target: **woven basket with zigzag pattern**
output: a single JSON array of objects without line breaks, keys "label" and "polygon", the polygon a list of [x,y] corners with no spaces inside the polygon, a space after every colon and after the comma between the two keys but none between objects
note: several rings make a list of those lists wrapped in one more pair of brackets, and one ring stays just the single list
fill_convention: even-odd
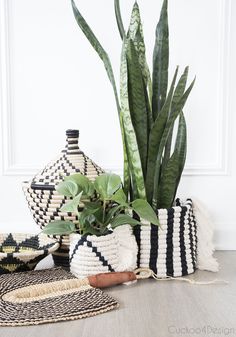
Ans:
[{"label": "woven basket with zigzag pattern", "polygon": [[[66,132],[67,140],[66,147],[55,160],[51,162],[41,171],[35,176],[31,182],[25,182],[23,185],[23,189],[31,212],[36,223],[42,228],[48,223],[57,220],[69,220],[77,224],[78,220],[76,215],[72,213],[61,212],[60,209],[69,199],[64,196],[59,194],[55,189],[58,183],[62,181],[64,176],[68,176],[72,174],[79,173],[86,175],[89,179],[93,180],[104,171],[81,151],[78,144],[79,134],[79,130],[67,130]],[[61,243],[58,251],[53,254],[54,263],[57,266],[69,267],[69,239],[67,235],[62,237],[57,237]],[[81,203],[81,208],[84,206]]]}]

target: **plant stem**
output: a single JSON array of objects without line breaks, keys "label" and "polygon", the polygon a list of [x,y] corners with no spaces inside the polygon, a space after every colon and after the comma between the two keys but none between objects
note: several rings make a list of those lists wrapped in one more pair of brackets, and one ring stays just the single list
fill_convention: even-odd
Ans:
[{"label": "plant stem", "polygon": [[105,216],[106,206],[106,202],[104,199],[103,204],[103,225],[105,221]]}]

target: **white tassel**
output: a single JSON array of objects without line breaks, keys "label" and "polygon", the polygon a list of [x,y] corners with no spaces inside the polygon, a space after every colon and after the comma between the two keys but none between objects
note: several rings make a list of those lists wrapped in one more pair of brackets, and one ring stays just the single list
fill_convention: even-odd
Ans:
[{"label": "white tassel", "polygon": [[119,262],[116,271],[131,271],[135,269],[137,265],[137,257],[138,249],[135,237],[134,237],[132,229],[130,225],[123,225],[116,228],[115,227],[114,234],[116,235],[118,242],[118,250]]},{"label": "white tassel", "polygon": [[219,265],[217,261],[213,256],[215,249],[213,242],[214,226],[209,214],[204,205],[198,200],[197,201],[194,197],[193,202],[193,209],[197,224],[198,251],[197,262],[197,268],[201,270],[205,270],[215,272],[219,271]]}]

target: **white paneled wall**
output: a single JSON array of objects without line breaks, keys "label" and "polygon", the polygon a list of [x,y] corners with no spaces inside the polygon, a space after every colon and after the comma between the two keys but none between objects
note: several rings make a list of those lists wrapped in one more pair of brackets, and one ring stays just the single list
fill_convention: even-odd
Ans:
[{"label": "white paneled wall", "polygon": [[[80,147],[99,164],[106,169],[122,173],[122,150],[118,119],[112,90],[101,62],[77,26],[73,16],[69,0],[0,0],[0,78],[1,150],[2,160],[0,180],[0,231],[38,231],[37,227],[34,223],[29,212],[21,190],[21,182],[30,178],[63,148],[65,140],[65,129],[70,128],[80,128]],[[179,197],[191,196],[196,197],[206,204],[213,216],[216,226],[216,244],[219,249],[236,249],[236,225],[234,217],[234,189],[236,185],[236,163],[234,151],[236,143],[236,136],[233,132],[236,126],[235,113],[235,82],[236,68],[234,63],[236,50],[236,3],[231,0],[169,0],[171,63],[171,74],[178,63],[182,71],[185,65],[190,65],[190,79],[197,75],[196,84],[185,109],[188,125],[188,157],[185,171],[179,191]],[[107,51],[110,56],[118,83],[121,42],[116,26],[112,1],[79,0],[77,4]],[[161,0],[139,0],[146,39],[148,59],[151,64],[155,25],[159,16]],[[125,23],[127,26],[133,0],[120,1]]]}]

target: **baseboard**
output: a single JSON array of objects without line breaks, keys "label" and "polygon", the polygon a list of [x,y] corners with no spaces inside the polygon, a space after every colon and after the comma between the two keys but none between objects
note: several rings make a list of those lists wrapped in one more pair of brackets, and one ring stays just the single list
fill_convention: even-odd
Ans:
[{"label": "baseboard", "polygon": [[225,229],[219,229],[215,230],[214,240],[215,244],[216,250],[236,250],[236,223],[234,227],[231,226],[227,227],[225,225]]}]

